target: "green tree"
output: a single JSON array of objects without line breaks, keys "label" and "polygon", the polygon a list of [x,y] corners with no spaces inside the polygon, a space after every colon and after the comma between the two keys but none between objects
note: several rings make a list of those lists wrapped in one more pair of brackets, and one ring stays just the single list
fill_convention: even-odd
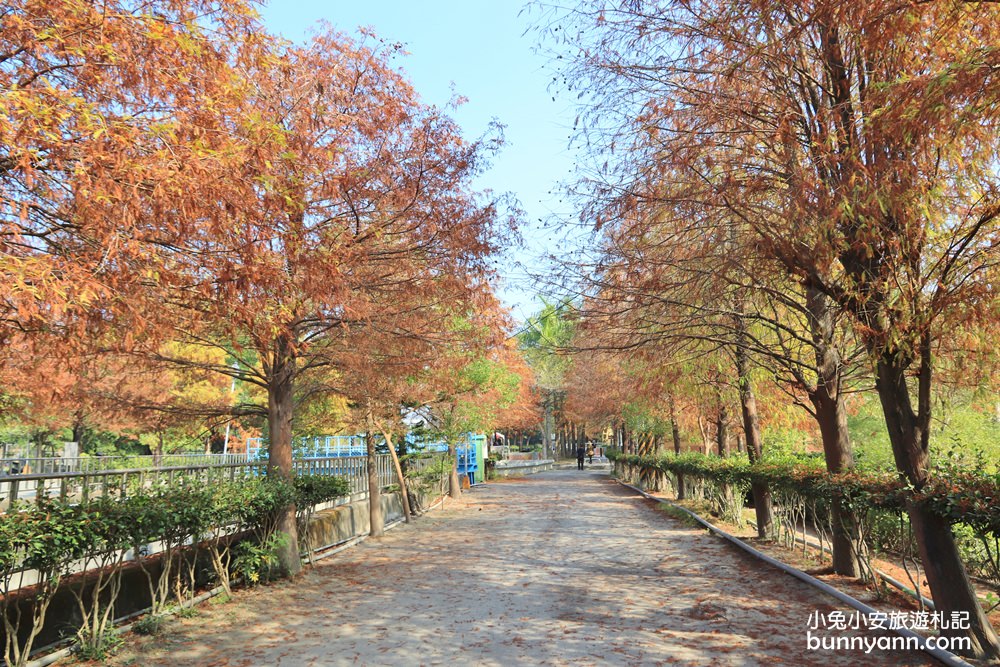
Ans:
[{"label": "green tree", "polygon": [[527,362],[534,372],[536,389],[541,398],[543,417],[541,428],[543,441],[543,457],[548,457],[556,427],[556,415],[565,397],[564,382],[570,363],[568,353],[576,327],[575,311],[571,301],[563,300],[556,303],[542,299],[543,307],[539,312],[529,318],[523,330],[518,336],[519,346]]}]

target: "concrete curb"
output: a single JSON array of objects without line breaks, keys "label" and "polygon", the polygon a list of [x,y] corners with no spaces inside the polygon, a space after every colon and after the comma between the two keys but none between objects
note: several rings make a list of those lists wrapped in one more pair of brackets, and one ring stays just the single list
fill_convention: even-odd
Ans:
[{"label": "concrete curb", "polygon": [[[875,614],[877,610],[804,572],[779,561],[767,555],[710,523],[695,513],[668,500],[656,497],[632,485],[616,480],[621,485],[659,503],[665,504],[690,516],[711,532],[728,541],[761,560],[792,576],[797,578],[830,595],[858,611],[867,614]],[[942,649],[929,647],[926,638],[906,628],[899,628],[890,630],[903,638],[916,638],[921,650],[946,665],[954,667],[974,667],[956,655]]]}]

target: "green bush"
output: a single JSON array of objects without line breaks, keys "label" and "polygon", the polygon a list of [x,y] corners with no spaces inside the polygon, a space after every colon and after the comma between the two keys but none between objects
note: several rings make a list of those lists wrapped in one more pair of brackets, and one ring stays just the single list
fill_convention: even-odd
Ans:
[{"label": "green bush", "polygon": [[132,627],[132,631],[139,635],[156,636],[162,629],[165,618],[161,615],[157,615],[149,614],[134,623]]},{"label": "green bush", "polygon": [[102,634],[102,635],[94,641],[86,643],[80,643],[75,647],[74,652],[79,659],[89,661],[103,661],[115,653],[121,646],[124,642],[124,638],[117,634],[112,633]]},{"label": "green bush", "polygon": [[272,533],[263,542],[243,541],[237,545],[234,566],[237,573],[241,576],[251,585],[272,580],[277,577],[279,570],[279,560],[278,555],[287,543],[287,536],[280,533]]},{"label": "green bush", "polygon": [[239,486],[239,494],[236,500],[241,506],[240,515],[242,523],[255,533],[259,542],[264,542],[275,529],[279,514],[282,509],[294,504],[296,496],[293,484],[281,478],[261,477],[247,480]]},{"label": "green bush", "polygon": [[350,491],[350,485],[346,478],[338,476],[310,475],[302,475],[294,478],[293,484],[295,493],[296,515],[299,542],[298,546],[312,564],[314,546],[310,541],[309,524],[317,505],[349,495]]},{"label": "green bush", "polygon": [[[36,637],[43,627],[51,600],[74,564],[81,561],[87,566],[98,569],[92,590],[98,593],[85,602],[81,578],[70,588],[78,602],[83,619],[78,636],[85,650],[100,650],[107,645],[106,635],[111,609],[117,596],[124,546],[127,541],[124,529],[129,517],[110,497],[74,504],[62,500],[40,496],[34,504],[19,504],[10,512],[0,516],[0,560],[2,587],[0,599],[0,613],[7,638],[23,636],[23,641],[7,641],[3,660],[9,665],[24,665]],[[9,594],[18,572],[26,569],[35,570],[38,578],[29,614],[24,614],[18,598]],[[26,635],[21,635],[22,622],[31,623]]]},{"label": "green bush", "polygon": [[91,500],[77,507],[85,519],[87,542],[82,560],[82,569],[96,572],[95,577],[75,577],[69,588],[77,603],[81,621],[77,634],[78,649],[89,655],[102,656],[114,647],[109,643],[109,630],[113,622],[113,613],[121,586],[121,580],[126,551],[129,545],[128,527],[131,521],[131,514],[127,505],[114,496],[106,496]]},{"label": "green bush", "polygon": [[953,523],[963,523],[989,535],[1000,535],[1000,476],[947,463],[933,468],[927,481],[921,489],[911,488],[893,472],[856,471],[836,474],[827,473],[820,458],[794,456],[780,461],[767,460],[754,464],[739,456],[722,458],[691,453],[678,456],[646,457],[609,452],[609,457],[619,463],[671,473],[695,476],[726,484],[761,482],[772,488],[795,493],[809,500],[839,498],[849,506],[861,508],[873,507],[895,513],[904,512],[909,502],[923,503],[935,513]]},{"label": "green bush", "polygon": [[313,506],[349,495],[350,491],[349,482],[345,478],[338,476],[310,475],[302,475],[294,478],[295,503],[297,507],[307,506]]},{"label": "green bush", "polygon": [[[275,532],[280,511],[293,504],[309,512],[314,505],[348,494],[348,482],[340,477],[303,476],[290,481],[264,477],[208,483],[196,478],[180,478],[150,487],[132,486],[124,498],[111,495],[78,502],[41,496],[32,504],[23,503],[0,517],[0,608],[7,637],[24,636],[19,626],[22,621],[32,624],[26,642],[9,642],[5,658],[8,664],[24,664],[34,640],[44,623],[50,599],[74,563],[82,563],[93,575],[73,578],[70,588],[78,604],[82,623],[76,632],[81,656],[100,660],[114,647],[109,632],[113,607],[118,594],[126,551],[132,549],[146,577],[152,602],[152,613],[141,622],[151,630],[167,606],[194,595],[199,549],[210,553],[216,574],[228,592],[231,573],[238,570],[251,583],[268,580],[277,574],[277,554],[286,537]],[[22,569],[38,570],[39,582],[30,614],[16,613],[9,591]],[[153,568],[142,555],[148,545],[157,541],[164,545],[159,568]],[[254,538],[241,541],[234,556],[229,556],[229,533],[250,532]]]}]

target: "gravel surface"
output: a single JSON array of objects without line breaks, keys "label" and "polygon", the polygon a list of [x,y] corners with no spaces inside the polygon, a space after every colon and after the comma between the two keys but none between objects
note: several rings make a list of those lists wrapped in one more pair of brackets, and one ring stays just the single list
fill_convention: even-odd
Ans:
[{"label": "gravel surface", "polygon": [[[173,620],[158,637],[133,639],[112,664],[184,666],[464,665],[927,665],[938,664],[920,653],[807,650],[806,633],[810,613],[847,609],[801,582],[755,560],[729,544],[670,517],[597,471],[562,470],[480,486],[416,521],[322,561],[296,580],[239,593],[231,603],[204,606],[196,617]],[[827,630],[826,637],[851,635]]]}]

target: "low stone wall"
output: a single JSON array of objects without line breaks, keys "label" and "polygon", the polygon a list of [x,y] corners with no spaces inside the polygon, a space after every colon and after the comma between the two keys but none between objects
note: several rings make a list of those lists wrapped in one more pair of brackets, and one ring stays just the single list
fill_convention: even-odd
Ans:
[{"label": "low stone wall", "polygon": [[494,466],[492,474],[496,478],[517,477],[552,470],[554,463],[552,460],[538,460],[534,461],[513,461],[499,462]]},{"label": "low stone wall", "polygon": [[[368,533],[370,529],[369,499],[365,498],[317,512],[311,519],[308,529],[310,546],[315,550],[338,544]],[[397,493],[383,493],[380,497],[384,521],[387,523],[403,517],[401,494]]]}]

